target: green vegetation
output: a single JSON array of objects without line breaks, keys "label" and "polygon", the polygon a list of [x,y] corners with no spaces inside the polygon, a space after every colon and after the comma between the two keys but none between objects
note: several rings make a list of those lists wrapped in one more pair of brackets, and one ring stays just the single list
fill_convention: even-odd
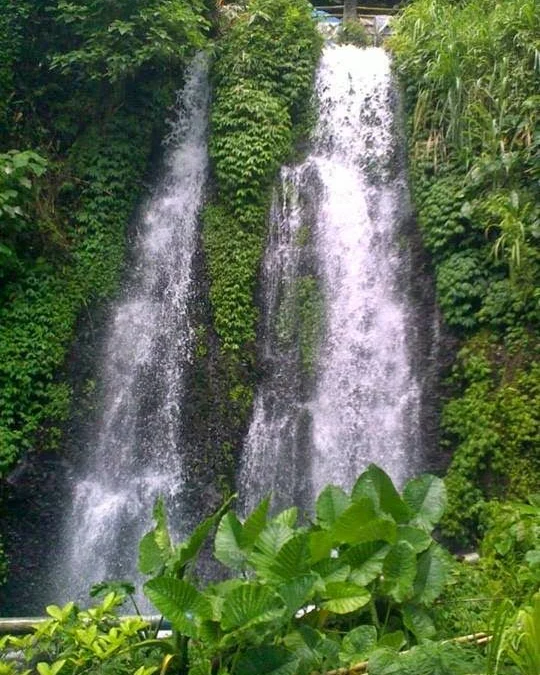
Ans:
[{"label": "green vegetation", "polygon": [[[176,545],[171,539],[163,504],[159,499],[154,509],[155,527],[142,538],[139,548],[139,570],[150,579],[143,585],[146,596],[172,625],[172,637],[159,640],[141,618],[119,620],[114,611],[134,590],[128,583],[100,584],[92,593],[107,593],[101,604],[83,612],[70,603],[63,608],[48,606],[49,619],[25,638],[7,636],[0,640],[0,649],[22,649],[24,673],[79,675],[86,673],[221,675],[310,674],[351,668],[374,675],[520,675],[536,675],[539,664],[540,595],[534,592],[540,581],[540,508],[537,500],[530,505],[515,504],[496,511],[478,569],[456,563],[431,535],[444,510],[446,499],[443,480],[427,474],[408,481],[400,496],[385,473],[373,465],[359,477],[350,494],[335,486],[326,486],[316,501],[313,522],[298,526],[299,511],[294,507],[270,516],[270,500],[265,498],[243,522],[230,508],[230,501],[196,528],[188,539]],[[200,551],[214,530],[214,556],[230,571],[226,581],[204,585],[199,583],[194,572]],[[470,591],[490,594],[507,583],[509,562],[519,567],[519,607],[505,599],[480,614],[481,599],[466,596]],[[474,630],[492,630],[493,641],[483,647],[455,639],[466,626],[470,614],[463,611],[464,603],[472,601],[476,612]],[[0,665],[2,675],[15,675],[16,669],[5,660]],[[488,609],[495,595],[485,600]]]},{"label": "green vegetation", "polygon": [[324,300],[319,280],[310,273],[296,278],[285,292],[279,307],[276,330],[279,341],[287,347],[297,345],[302,369],[307,375],[314,375],[317,352],[320,343],[324,321]]},{"label": "green vegetation", "polygon": [[309,110],[313,76],[320,49],[320,42],[307,0],[252,0],[218,43],[214,69],[214,95],[210,147],[216,177],[216,194],[213,205],[206,210],[204,238],[211,284],[210,293],[216,329],[224,352],[254,349],[257,313],[254,303],[254,293],[265,237],[265,226],[273,181],[279,167],[293,150],[294,126],[301,126]]},{"label": "green vegetation", "polygon": [[235,18],[217,41],[213,72],[214,86],[209,144],[214,176],[214,191],[203,215],[203,239],[210,285],[209,293],[213,316],[213,327],[220,341],[218,392],[223,437],[220,441],[222,447],[235,450],[240,446],[252,403],[255,374],[255,343],[258,315],[255,299],[255,292],[266,235],[266,226],[272,188],[279,166],[292,155],[296,140],[305,133],[312,119],[312,82],[321,44],[312,15],[312,8],[308,0],[252,0],[229,14]]},{"label": "green vegetation", "polygon": [[25,451],[57,448],[71,406],[71,391],[63,370],[81,312],[91,313],[93,304],[111,296],[116,289],[124,258],[124,233],[138,199],[156,135],[163,132],[163,121],[181,81],[185,59],[205,42],[210,7],[201,2],[150,0],[113,2],[73,3],[53,0],[0,0],[0,221],[0,482]]},{"label": "green vegetation", "polygon": [[540,20],[536,0],[467,0],[456,4],[445,0],[414,0],[405,9],[396,22],[391,44],[396,56],[396,66],[405,86],[414,199],[424,240],[434,262],[439,303],[448,326],[461,338],[463,346],[451,379],[454,394],[443,411],[444,442],[454,453],[447,480],[451,504],[442,528],[446,534],[464,543],[478,536],[484,502],[495,497],[525,497],[540,481],[538,449],[540,435],[538,347],[540,259],[540,206],[537,199],[540,170],[538,71],[538,39]]}]

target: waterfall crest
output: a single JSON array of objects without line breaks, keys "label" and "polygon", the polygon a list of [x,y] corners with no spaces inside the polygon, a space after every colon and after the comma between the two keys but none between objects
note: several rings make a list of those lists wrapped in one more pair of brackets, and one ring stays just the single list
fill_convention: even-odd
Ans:
[{"label": "waterfall crest", "polygon": [[[410,213],[408,193],[389,56],[380,48],[359,49],[352,46],[326,46],[316,78],[319,118],[307,159],[298,166],[281,170],[281,185],[275,194],[262,284],[264,311],[262,352],[266,375],[256,395],[253,418],[244,449],[239,481],[244,507],[251,508],[267,491],[272,491],[278,506],[293,501],[305,506],[327,482],[348,486],[370,461],[380,464],[398,484],[417,469],[420,456],[421,385],[412,354],[417,327],[412,325],[409,292],[411,272],[407,245],[401,234]],[[298,333],[294,344],[283,339],[284,323]],[[311,364],[301,352],[307,330],[311,346]],[[302,293],[307,277],[313,294]]]},{"label": "waterfall crest", "polygon": [[168,138],[163,175],[148,201],[138,224],[134,256],[125,291],[114,310],[107,335],[102,365],[102,413],[86,455],[74,478],[72,502],[65,519],[63,550],[64,572],[55,569],[53,574],[70,598],[84,598],[91,583],[110,578],[135,578],[137,543],[150,525],[152,504],[159,493],[167,498],[169,511],[177,509],[183,482],[182,449],[182,408],[186,365],[191,360],[193,339],[189,308],[193,292],[193,260],[198,241],[198,221],[207,173],[207,128],[209,97],[207,57],[198,55],[189,69],[183,91],[178,96],[177,107]]}]

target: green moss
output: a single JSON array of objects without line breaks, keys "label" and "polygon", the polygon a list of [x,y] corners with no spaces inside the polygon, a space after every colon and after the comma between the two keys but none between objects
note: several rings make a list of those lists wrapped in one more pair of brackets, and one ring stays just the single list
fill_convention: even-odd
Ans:
[{"label": "green moss", "polygon": [[223,350],[233,352],[250,346],[254,340],[258,314],[254,304],[254,291],[264,244],[266,217],[270,201],[272,184],[278,168],[292,151],[293,141],[292,128],[305,117],[311,93],[312,79],[321,44],[311,14],[311,5],[303,0],[252,0],[220,42],[214,70],[215,87],[210,142],[210,151],[217,181],[216,204],[205,211],[204,239],[210,277],[210,296],[217,330]]},{"label": "green moss", "polygon": [[324,321],[324,300],[318,279],[311,275],[304,275],[294,280],[291,286],[285,293],[280,305],[276,321],[276,331],[278,339],[282,345],[287,346],[298,345],[301,367],[305,374],[312,375],[316,364],[316,357],[322,334]]},{"label": "green moss", "polygon": [[72,340],[80,311],[94,302],[109,296],[116,289],[124,259],[125,229],[140,193],[142,175],[150,154],[156,109],[151,99],[146,103],[123,108],[98,126],[92,126],[72,147],[67,163],[71,179],[80,188],[76,192],[69,190],[56,200],[57,217],[63,220],[63,232],[69,247],[60,254],[53,249],[30,265],[4,291],[5,302],[0,306],[0,475],[5,474],[23,452],[34,447],[57,447],[61,436],[60,428],[67,418],[72,395],[61,371]]}]

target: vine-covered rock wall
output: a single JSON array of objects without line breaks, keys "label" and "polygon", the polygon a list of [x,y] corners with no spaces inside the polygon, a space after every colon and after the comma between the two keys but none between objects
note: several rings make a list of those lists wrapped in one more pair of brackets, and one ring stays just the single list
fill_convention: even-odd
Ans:
[{"label": "vine-covered rock wall", "polygon": [[537,37],[540,31],[540,17],[535,0],[467,0],[458,4],[442,0],[416,0],[408,5],[395,25],[396,31],[391,43],[406,94],[413,194],[424,241],[434,261],[438,299],[446,324],[460,340],[461,348],[449,381],[451,396],[443,410],[443,442],[453,456],[446,480],[450,503],[443,525],[444,533],[465,543],[478,535],[485,502],[491,498],[524,497],[540,485],[540,384],[538,326],[540,318],[540,250],[540,205],[538,201],[540,158]]},{"label": "vine-covered rock wall", "polygon": [[251,0],[217,42],[213,73],[214,91],[211,115],[210,152],[213,168],[213,194],[205,210],[203,237],[209,280],[209,293],[213,318],[213,327],[219,344],[216,357],[217,391],[222,447],[233,452],[238,446],[250,412],[255,378],[255,344],[258,315],[256,292],[259,269],[265,241],[267,220],[273,184],[280,165],[292,156],[298,141],[308,130],[311,119],[312,83],[321,45],[310,3],[305,0]]}]

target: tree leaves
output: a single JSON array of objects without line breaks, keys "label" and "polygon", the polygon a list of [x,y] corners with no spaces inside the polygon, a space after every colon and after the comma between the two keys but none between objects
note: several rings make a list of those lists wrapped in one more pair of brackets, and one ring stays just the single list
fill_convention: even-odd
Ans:
[{"label": "tree leaves", "polygon": [[332,485],[328,485],[320,494],[316,503],[316,510],[318,522],[322,527],[327,529],[334,525],[336,521],[349,506],[351,502],[349,497],[342,488]]},{"label": "tree leaves", "polygon": [[[318,496],[316,523],[306,526],[296,526],[297,513],[294,508],[269,519],[269,499],[263,500],[243,523],[232,511],[227,511],[220,520],[215,539],[215,551],[217,559],[247,576],[212,585],[202,594],[190,585],[174,585],[168,577],[159,577],[145,587],[147,594],[185,636],[196,636],[215,654],[227,654],[241,645],[241,657],[236,667],[243,672],[294,672],[306,675],[315,668],[335,667],[373,654],[375,666],[392,673],[396,661],[387,657],[389,651],[398,652],[406,641],[406,634],[423,640],[433,635],[434,628],[425,606],[433,601],[442,590],[447,570],[446,557],[425,530],[439,512],[436,502],[441,485],[431,477],[408,484],[408,502],[402,500],[385,473],[371,466],[355,485],[353,499],[340,488],[329,486]],[[339,622],[340,617],[349,615],[362,622],[377,616],[376,625],[362,625],[348,632],[340,644],[307,627],[324,626],[326,621]],[[161,509],[157,509],[158,531],[162,531],[165,521]],[[392,612],[392,628],[378,629]],[[168,542],[162,535],[160,541],[165,548]],[[275,636],[283,637],[278,647]],[[194,535],[197,544],[202,538]]]},{"label": "tree leaves", "polygon": [[446,506],[446,493],[444,482],[439,478],[429,474],[425,474],[417,478],[411,479],[406,485],[403,492],[403,498],[414,514],[413,523],[430,532],[439,521],[443,514]]},{"label": "tree leaves", "polygon": [[195,587],[183,580],[167,577],[158,577],[147,582],[144,586],[145,593],[157,609],[170,620],[173,625],[181,634],[196,638],[198,634],[198,626],[202,620],[212,618],[212,608],[207,598],[197,591]]},{"label": "tree leaves", "polygon": [[413,585],[417,571],[416,554],[413,547],[407,541],[400,541],[391,548],[384,561],[383,566],[383,573],[384,577],[383,588],[384,592],[388,593],[396,602],[402,602],[413,595]]}]

